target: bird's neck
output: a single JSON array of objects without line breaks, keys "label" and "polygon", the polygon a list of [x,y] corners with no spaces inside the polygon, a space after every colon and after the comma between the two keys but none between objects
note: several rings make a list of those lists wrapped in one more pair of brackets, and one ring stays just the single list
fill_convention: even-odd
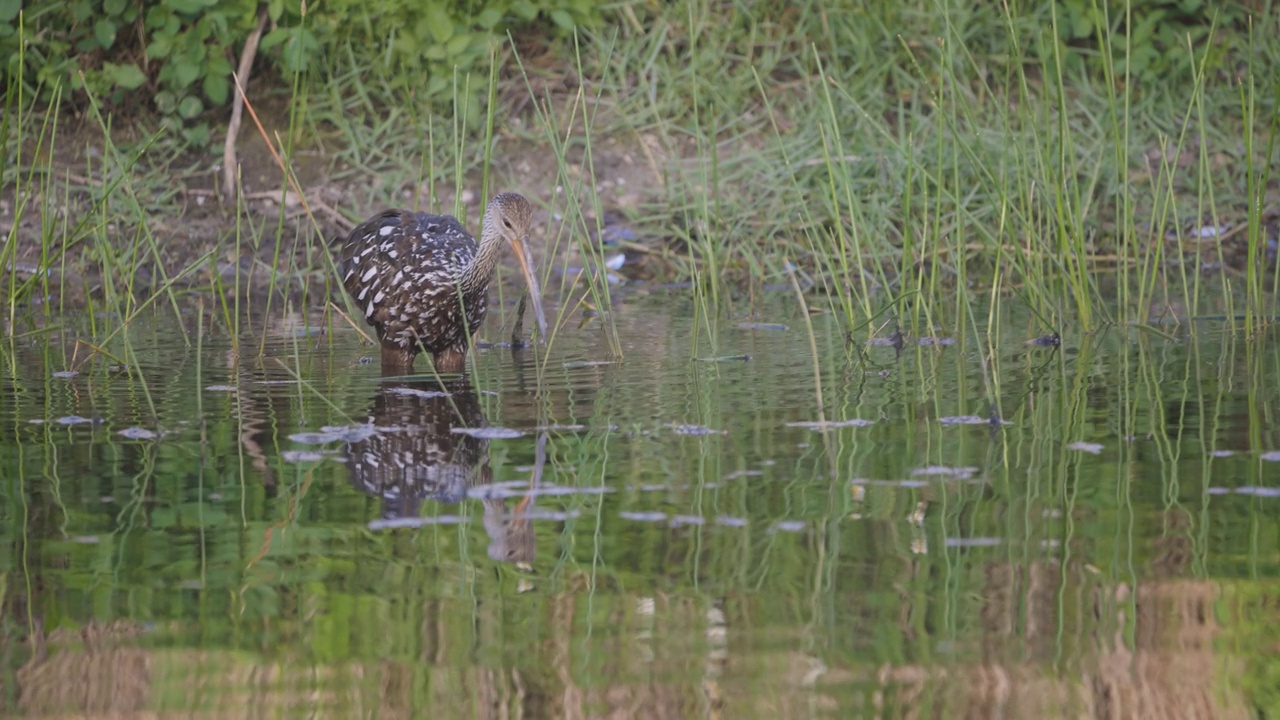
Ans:
[{"label": "bird's neck", "polygon": [[460,280],[460,284],[464,289],[471,290],[482,288],[486,286],[499,260],[503,243],[496,226],[497,220],[487,211],[482,223],[477,252],[475,258],[465,269]]}]

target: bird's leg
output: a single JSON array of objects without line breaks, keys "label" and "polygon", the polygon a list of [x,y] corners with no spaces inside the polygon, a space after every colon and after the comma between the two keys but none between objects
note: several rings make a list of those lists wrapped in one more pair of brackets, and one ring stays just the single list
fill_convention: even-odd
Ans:
[{"label": "bird's leg", "polygon": [[416,350],[403,348],[395,345],[383,344],[381,348],[381,363],[383,375],[403,375],[412,373],[413,364],[416,354]]},{"label": "bird's leg", "polygon": [[454,373],[461,374],[465,372],[466,364],[466,347],[455,346],[439,351],[433,355],[434,366],[437,373]]}]

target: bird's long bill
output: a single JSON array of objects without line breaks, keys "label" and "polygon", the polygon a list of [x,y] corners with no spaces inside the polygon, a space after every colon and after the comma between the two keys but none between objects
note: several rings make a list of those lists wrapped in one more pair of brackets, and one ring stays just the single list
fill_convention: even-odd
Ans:
[{"label": "bird's long bill", "polygon": [[529,289],[539,333],[539,338],[544,341],[547,337],[547,324],[542,304],[540,287],[530,259],[522,240],[514,239],[510,243],[519,263],[521,270]]}]

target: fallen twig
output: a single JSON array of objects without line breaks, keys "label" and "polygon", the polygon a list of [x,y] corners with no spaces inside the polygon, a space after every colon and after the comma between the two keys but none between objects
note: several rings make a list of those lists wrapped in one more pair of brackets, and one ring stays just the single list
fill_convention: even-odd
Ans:
[{"label": "fallen twig", "polygon": [[233,98],[233,105],[224,146],[224,181],[223,192],[224,202],[229,204],[235,201],[237,187],[238,165],[235,146],[242,119],[246,91],[253,62],[268,19],[268,9],[265,3],[260,5],[258,15],[258,24],[248,37],[241,54],[240,61],[235,77],[237,91]]}]

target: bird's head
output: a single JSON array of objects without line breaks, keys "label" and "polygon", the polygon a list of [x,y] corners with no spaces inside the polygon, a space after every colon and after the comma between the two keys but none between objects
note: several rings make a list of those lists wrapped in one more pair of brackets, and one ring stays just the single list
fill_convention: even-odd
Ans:
[{"label": "bird's head", "polygon": [[483,235],[495,233],[509,244],[516,256],[522,273],[529,288],[540,338],[545,339],[547,332],[546,321],[541,302],[540,287],[525,243],[531,231],[533,218],[533,208],[525,197],[517,193],[507,192],[494,196],[488,204],[483,221]]}]

